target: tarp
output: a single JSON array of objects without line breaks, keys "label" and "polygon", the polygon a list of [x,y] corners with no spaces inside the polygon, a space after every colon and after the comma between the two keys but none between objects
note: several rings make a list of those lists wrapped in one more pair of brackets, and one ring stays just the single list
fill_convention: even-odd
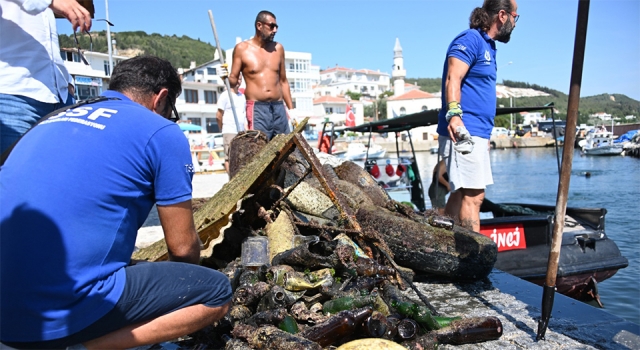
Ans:
[{"label": "tarp", "polygon": [[202,127],[194,124],[186,123],[178,123],[179,126],[182,131],[201,131],[202,129]]},{"label": "tarp", "polygon": [[612,142],[616,143],[619,143],[629,141],[633,140],[632,139],[640,130],[631,130],[621,136]]}]

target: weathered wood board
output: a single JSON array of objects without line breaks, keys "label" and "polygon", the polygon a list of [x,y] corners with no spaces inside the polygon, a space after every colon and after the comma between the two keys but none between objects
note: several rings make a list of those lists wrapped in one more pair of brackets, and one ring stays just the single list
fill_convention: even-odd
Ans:
[{"label": "weathered wood board", "polygon": [[[298,124],[293,133],[277,135],[254,157],[248,165],[244,167],[203,206],[194,214],[195,227],[201,240],[204,244],[204,249],[221,238],[220,231],[229,224],[230,215],[236,210],[237,203],[249,194],[255,193],[282,163],[285,159],[294,149],[294,137],[303,130],[307,123],[308,117]],[[132,258],[137,260],[158,261],[167,260],[167,249],[164,238],[148,247],[139,250],[133,254]]]}]

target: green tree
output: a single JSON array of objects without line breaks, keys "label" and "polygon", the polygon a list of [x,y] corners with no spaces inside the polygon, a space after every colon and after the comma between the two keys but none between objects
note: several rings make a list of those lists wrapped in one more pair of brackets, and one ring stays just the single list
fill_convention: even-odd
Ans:
[{"label": "green tree", "polygon": [[346,90],[348,91],[344,94],[347,96],[349,96],[351,100],[354,100],[359,101],[362,96],[362,94],[357,92],[353,92],[349,90]]}]

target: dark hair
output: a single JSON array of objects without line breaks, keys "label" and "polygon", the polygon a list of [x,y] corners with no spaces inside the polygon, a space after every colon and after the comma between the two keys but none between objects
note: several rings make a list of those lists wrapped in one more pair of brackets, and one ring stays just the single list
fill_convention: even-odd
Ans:
[{"label": "dark hair", "polygon": [[263,10],[264,11],[260,11],[256,17],[255,24],[254,22],[254,26],[257,30],[257,26],[258,22],[265,22],[269,16],[274,18],[275,20],[276,18],[276,17],[273,13],[269,11]]},{"label": "dark hair", "polygon": [[513,12],[512,0],[485,0],[482,7],[475,8],[472,12],[469,21],[469,25],[471,29],[481,29],[485,31],[488,31],[492,23],[495,16],[500,10],[504,10],[510,13]]},{"label": "dark hair", "polygon": [[158,92],[163,88],[167,88],[169,93],[169,97],[173,102],[182,91],[180,78],[175,69],[169,61],[155,56],[138,56],[133,58],[125,60],[116,65],[113,71],[109,85],[109,89],[123,93],[127,92],[144,96]]}]

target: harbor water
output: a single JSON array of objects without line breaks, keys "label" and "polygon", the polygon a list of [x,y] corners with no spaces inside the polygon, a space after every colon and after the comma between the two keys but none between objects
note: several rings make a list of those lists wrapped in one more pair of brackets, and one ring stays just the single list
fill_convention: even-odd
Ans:
[{"label": "harbor water", "polygon": [[[618,246],[622,254],[629,260],[629,266],[618,271],[616,275],[598,285],[601,300],[607,312],[640,325],[640,160],[631,157],[617,156],[604,157],[582,156],[579,151],[575,151],[567,206],[606,208],[606,233]],[[559,174],[555,148],[491,149],[491,157],[494,185],[487,187],[486,198],[494,202],[504,202],[555,205],[557,195]],[[425,192],[431,183],[433,169],[437,161],[437,155],[419,151],[416,155]],[[409,156],[409,152],[402,152],[401,157]],[[428,208],[430,204],[426,194]]]}]

